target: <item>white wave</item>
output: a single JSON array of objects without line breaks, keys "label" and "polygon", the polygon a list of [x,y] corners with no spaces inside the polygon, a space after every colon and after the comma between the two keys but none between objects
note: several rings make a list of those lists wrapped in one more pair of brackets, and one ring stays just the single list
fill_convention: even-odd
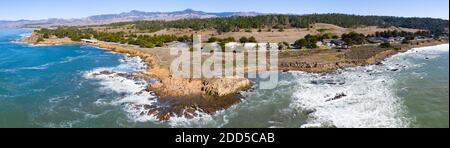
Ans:
[{"label": "white wave", "polygon": [[442,45],[430,46],[424,47],[414,48],[408,52],[420,51],[431,52],[449,52],[449,44],[440,44]]},{"label": "white wave", "polygon": [[[425,60],[432,60],[440,57],[445,54],[448,54],[449,50],[449,44],[442,44],[444,45],[430,46],[428,47],[414,48],[406,52],[397,54],[391,57],[386,59],[384,63],[387,68],[390,69],[400,69],[398,70],[413,68],[419,68],[425,66],[426,64]],[[426,75],[426,73],[422,73],[419,75]]]},{"label": "white wave", "polygon": [[16,42],[14,43],[23,44],[27,46],[25,47],[42,47],[53,46],[57,46],[62,44],[38,44],[28,43],[20,42]]},{"label": "white wave", "polygon": [[129,57],[127,56],[123,59],[118,60],[122,63],[115,67],[104,67],[95,69],[91,71],[87,72],[85,76],[88,78],[92,78],[92,76],[99,73],[103,71],[106,71],[118,73],[131,73],[141,71],[146,69],[147,67],[140,57]]},{"label": "white wave", "polygon": [[[132,79],[118,75],[119,74],[129,74],[146,69],[146,66],[140,58],[136,57],[130,57],[126,56],[125,58],[119,60],[121,64],[115,67],[105,67],[96,69],[85,73],[84,77],[88,79],[93,79],[100,80],[99,83],[102,87],[99,90],[106,91],[112,91],[123,95],[113,100],[98,99],[93,103],[99,106],[104,106],[111,105],[115,106],[120,105],[124,105],[124,109],[128,114],[129,118],[136,122],[146,122],[151,121],[157,123],[161,123],[157,117],[148,114],[149,110],[144,108],[143,105],[155,105],[157,101],[157,96],[152,92],[144,91],[150,82],[142,80]],[[170,118],[169,125],[173,127],[188,127],[204,123],[210,123],[212,116],[198,111],[197,110],[196,115],[192,120],[184,117],[176,117],[174,116]],[[100,74],[105,71],[111,72],[106,74]]]},{"label": "white wave", "polygon": [[[148,114],[148,110],[143,107],[136,107],[134,102],[130,104],[126,104],[125,107],[126,111],[129,112],[128,117],[135,122],[146,122],[150,121],[159,124],[166,124],[171,127],[178,128],[203,128],[207,127],[214,128],[220,128],[224,126],[229,123],[229,116],[235,106],[232,107],[226,110],[222,110],[217,112],[212,115],[204,112],[200,110],[196,110],[195,113],[191,114],[193,118],[190,118],[183,116],[172,115],[168,121],[161,121],[155,116]],[[112,103],[118,103],[124,101],[115,101]],[[148,104],[150,103],[146,102],[142,104]],[[156,102],[155,99],[151,104]],[[133,100],[137,100],[137,98],[133,99]],[[138,97],[139,99],[143,97]],[[130,96],[130,98],[132,97],[134,96]],[[150,97],[152,96],[147,96]]]},{"label": "white wave", "polygon": [[51,63],[46,63],[48,64],[38,65],[40,66],[27,67],[19,68],[19,70],[40,70],[47,69],[50,65],[54,65]]},{"label": "white wave", "polygon": [[110,101],[109,103],[109,100],[105,99],[97,99],[94,103],[95,105],[100,106],[105,106],[112,105]]},{"label": "white wave", "polygon": [[20,34],[19,37],[26,38],[31,37],[32,33],[27,33],[23,34]]},{"label": "white wave", "polygon": [[449,51],[449,44],[441,44],[443,45],[430,46],[426,47],[414,48],[403,53],[398,54],[393,56],[393,59],[401,57],[405,58],[424,59],[432,59],[440,57],[443,53],[448,53]]},{"label": "white wave", "polygon": [[[101,80],[100,83],[106,89],[111,90],[118,93],[137,93],[141,91],[146,88],[146,82],[142,80],[136,80],[127,78],[117,75],[118,73],[125,74],[129,74],[133,72],[137,72],[146,68],[145,64],[138,58],[130,58],[126,57],[127,60],[121,60],[121,64],[115,67],[98,68],[92,71],[89,71],[85,73],[84,77],[88,79],[94,79]],[[104,71],[112,72],[110,74],[100,74]]]},{"label": "white wave", "polygon": [[39,126],[41,126],[47,128],[71,128],[75,127],[75,125],[80,123],[83,121],[79,120],[74,120],[70,121],[65,121],[58,123],[47,123],[49,122],[39,123],[41,122],[33,123]]},{"label": "white wave", "polygon": [[23,70],[43,70],[47,69],[50,65],[53,65],[53,63],[47,63],[45,64],[40,65],[36,66],[28,67],[23,67],[12,69],[0,69],[0,72],[15,72]]},{"label": "white wave", "polygon": [[78,108],[72,108],[71,111],[75,113],[77,113],[83,115],[84,119],[83,120],[98,118],[99,117],[107,114],[111,112],[113,110],[106,110],[102,112],[97,114],[84,111],[82,109]]},{"label": "white wave", "polygon": [[236,105],[233,106],[229,108],[230,109],[218,111],[212,115],[206,113],[202,111],[198,110],[194,113],[197,115],[192,118],[180,117],[171,117],[168,123],[171,127],[180,128],[203,128],[207,127],[214,128],[221,128],[227,124],[229,123],[229,117],[233,115],[229,113],[234,111],[236,109]]},{"label": "white wave", "polygon": [[51,103],[58,103],[62,101],[66,100],[71,96],[61,96],[59,97],[54,97],[49,99],[48,101]]},{"label": "white wave", "polygon": [[[144,107],[138,107],[138,105],[151,105],[156,102],[157,96],[150,92],[145,91],[146,87],[150,84],[147,81],[124,77],[118,74],[129,74],[147,69],[145,63],[138,57],[130,57],[126,56],[124,59],[118,60],[122,63],[115,67],[109,67],[99,68],[89,71],[84,74],[84,77],[88,79],[93,79],[100,80],[99,83],[102,87],[101,90],[106,91],[112,91],[116,93],[122,94],[122,96],[111,101],[100,99],[93,103],[100,106],[111,105],[125,105],[124,109],[129,113],[129,117],[136,121],[141,122],[156,120],[156,118],[152,116],[147,116]],[[107,74],[100,74],[104,71],[111,72]]]},{"label": "white wave", "polygon": [[[298,76],[301,83],[297,88],[297,92],[293,94],[294,99],[290,106],[293,108],[302,110],[306,112],[311,112],[307,124],[300,127],[328,127],[333,126],[346,128],[361,127],[406,127],[409,125],[408,120],[404,118],[404,111],[401,99],[395,95],[395,92],[390,88],[393,82],[387,77],[380,75],[371,75],[361,70],[361,67],[354,70],[343,71],[340,75],[331,75],[324,78],[318,76],[305,73],[293,73]],[[345,84],[341,85],[327,84],[311,84],[311,81],[318,79],[341,79],[345,80]],[[339,93],[347,95],[339,99],[333,100]]]},{"label": "white wave", "polygon": [[102,81],[98,82],[102,85],[102,89],[105,90],[111,90],[118,93],[136,93],[145,89],[145,86],[143,85],[139,85],[137,81],[130,79],[125,78],[117,75],[118,74],[104,75],[97,73],[99,75],[90,75],[89,77]]},{"label": "white wave", "polygon": [[69,63],[73,61],[87,57],[89,55],[83,55],[81,56],[71,57],[67,57],[63,60],[56,63],[60,64]]},{"label": "white wave", "polygon": [[[410,68],[415,68],[424,66],[423,62],[418,64],[416,59],[429,59],[436,58],[449,51],[449,46],[447,44],[435,46],[418,48],[412,49],[406,52],[395,55],[385,60],[383,66],[377,66],[373,65],[362,67],[348,68],[343,70],[339,70],[336,74],[328,74],[324,76],[302,72],[292,72],[297,78],[298,85],[295,86],[297,90],[293,95],[293,100],[289,107],[301,110],[308,114],[307,124],[300,126],[305,128],[314,127],[341,127],[345,128],[366,127],[409,127],[413,119],[407,117],[404,105],[402,99],[396,95],[396,88],[394,88],[396,74],[400,71]],[[336,84],[313,84],[310,82],[318,80],[334,80],[344,80],[345,84],[340,85]],[[413,76],[423,77],[424,73],[418,73]],[[408,88],[399,88],[400,91]]]}]

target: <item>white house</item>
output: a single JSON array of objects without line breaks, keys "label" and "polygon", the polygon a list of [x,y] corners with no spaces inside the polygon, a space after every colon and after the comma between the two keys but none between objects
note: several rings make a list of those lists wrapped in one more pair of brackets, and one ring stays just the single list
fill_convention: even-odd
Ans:
[{"label": "white house", "polygon": [[81,39],[82,42],[92,44],[98,43],[98,41],[97,40],[85,39]]},{"label": "white house", "polygon": [[217,52],[222,51],[222,50],[220,46],[217,42],[212,42],[214,43],[208,43],[203,46],[202,51],[203,52],[209,52],[207,53],[213,52]]}]

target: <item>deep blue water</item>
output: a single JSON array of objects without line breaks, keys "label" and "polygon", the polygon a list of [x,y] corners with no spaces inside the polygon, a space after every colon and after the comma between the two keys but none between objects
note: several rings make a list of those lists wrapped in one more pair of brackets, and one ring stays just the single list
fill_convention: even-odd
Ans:
[{"label": "deep blue water", "polygon": [[[106,110],[92,105],[92,102],[100,98],[105,98],[112,99],[113,94],[101,94],[96,91],[99,86],[96,82],[84,78],[83,73],[97,67],[107,67],[119,65],[119,59],[123,58],[123,55],[116,54],[93,47],[81,45],[37,46],[11,42],[21,37],[19,35],[32,32],[28,29],[0,29],[0,127],[69,127],[76,123],[86,120],[90,114],[95,115],[103,112]],[[102,126],[100,125],[91,125],[94,126]],[[92,126],[88,124],[84,126]]]}]

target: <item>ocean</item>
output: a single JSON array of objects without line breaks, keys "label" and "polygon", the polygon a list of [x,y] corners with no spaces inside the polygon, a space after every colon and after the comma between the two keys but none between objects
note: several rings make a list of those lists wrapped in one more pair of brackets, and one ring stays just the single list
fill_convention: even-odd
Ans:
[{"label": "ocean", "polygon": [[245,97],[241,103],[213,115],[201,114],[193,119],[173,118],[169,121],[161,122],[150,116],[141,116],[139,108],[133,107],[133,103],[152,104],[155,96],[150,93],[139,93],[149,82],[138,80],[125,76],[105,76],[98,73],[105,70],[123,73],[133,73],[147,68],[140,59],[114,53],[108,50],[80,44],[47,46],[16,43],[14,41],[33,31],[29,29],[0,29],[0,127],[61,127],[65,128],[76,127],[88,128],[93,127],[137,127],[160,128],[183,127],[225,127],[250,127],[254,128],[281,127],[305,128],[320,127],[342,128],[379,127],[403,128],[408,127],[449,127],[449,44],[413,49],[405,53],[398,54],[385,60],[382,65],[374,65],[342,69],[330,74],[315,74],[303,72],[281,72],[278,87],[272,90],[264,90],[254,89],[248,92],[241,92]]}]

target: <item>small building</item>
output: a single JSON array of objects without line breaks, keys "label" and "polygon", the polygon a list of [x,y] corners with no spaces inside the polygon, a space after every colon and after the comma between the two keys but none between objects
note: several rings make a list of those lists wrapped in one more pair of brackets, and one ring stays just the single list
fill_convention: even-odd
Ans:
[{"label": "small building", "polygon": [[391,37],[387,38],[380,38],[380,40],[384,43],[398,43],[402,41],[403,41],[404,37]]},{"label": "small building", "polygon": [[371,37],[367,39],[368,42],[374,44],[380,44],[384,42],[383,38]]},{"label": "small building", "polygon": [[320,42],[322,43],[317,44],[315,44],[319,46],[320,45],[327,46],[329,48],[335,48],[336,46],[332,41],[332,39],[324,39]]},{"label": "small building", "polygon": [[317,41],[316,44],[318,46],[323,46],[324,44],[324,42],[322,41]]},{"label": "small building", "polygon": [[328,42],[324,40],[322,41],[320,41],[316,42],[316,46],[321,49],[330,49],[334,47],[335,47],[333,43],[332,45],[331,42]]}]

